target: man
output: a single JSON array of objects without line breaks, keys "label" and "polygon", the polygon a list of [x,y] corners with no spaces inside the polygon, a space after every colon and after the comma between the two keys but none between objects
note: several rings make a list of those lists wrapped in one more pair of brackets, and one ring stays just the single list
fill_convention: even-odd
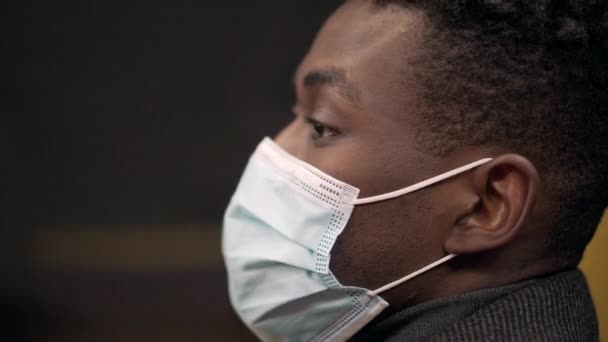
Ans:
[{"label": "man", "polygon": [[[586,283],[577,266],[607,204],[608,142],[607,89],[608,13],[601,1],[352,1],[345,2],[324,25],[294,76],[297,98],[294,120],[273,141],[264,141],[255,153],[226,214],[223,245],[229,277],[232,302],[240,316],[258,337],[267,340],[314,340],[431,341],[593,341],[598,339],[595,313]],[[333,205],[332,223],[338,213],[346,218],[345,227],[314,234],[324,201]],[[309,269],[306,253],[296,256],[302,246],[308,248],[318,267]],[[316,181],[338,190],[313,192]],[[329,260],[329,270],[317,265]],[[393,193],[414,183],[416,187]]]}]

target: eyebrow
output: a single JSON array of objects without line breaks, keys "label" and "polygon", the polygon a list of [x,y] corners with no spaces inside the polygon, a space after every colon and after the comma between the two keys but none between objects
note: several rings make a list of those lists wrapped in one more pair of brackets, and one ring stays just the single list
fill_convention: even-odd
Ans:
[{"label": "eyebrow", "polygon": [[324,69],[312,70],[306,74],[303,80],[303,84],[307,87],[319,86],[323,86],[323,85],[332,87],[338,91],[342,95],[355,104],[359,103],[360,97],[360,92],[358,87],[351,81],[347,79],[344,69],[333,67]]}]

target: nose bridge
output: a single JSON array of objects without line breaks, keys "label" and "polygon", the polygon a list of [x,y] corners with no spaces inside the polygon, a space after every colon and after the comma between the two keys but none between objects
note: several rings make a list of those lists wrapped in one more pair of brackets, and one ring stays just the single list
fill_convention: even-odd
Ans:
[{"label": "nose bridge", "polygon": [[278,133],[274,138],[275,143],[291,155],[301,160],[305,159],[304,158],[304,148],[303,144],[306,142],[303,130],[299,127],[303,126],[298,124],[299,120],[297,118],[293,120]]}]

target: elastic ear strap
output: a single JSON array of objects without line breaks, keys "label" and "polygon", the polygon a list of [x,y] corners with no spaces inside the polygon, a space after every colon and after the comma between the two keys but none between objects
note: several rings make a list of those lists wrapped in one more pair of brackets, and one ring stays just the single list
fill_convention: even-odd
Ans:
[{"label": "elastic ear strap", "polygon": [[418,183],[399,190],[380,195],[357,199],[353,201],[353,205],[359,205],[372,203],[386,200],[398,197],[421,189],[467,171],[477,167],[492,160],[492,158],[485,158],[439,175]]},{"label": "elastic ear strap", "polygon": [[448,261],[457,256],[456,254],[449,254],[441,259],[428,265],[425,267],[402,278],[383,286],[373,291],[369,291],[368,293],[370,296],[374,296],[391,289],[413,278],[434,268]]}]

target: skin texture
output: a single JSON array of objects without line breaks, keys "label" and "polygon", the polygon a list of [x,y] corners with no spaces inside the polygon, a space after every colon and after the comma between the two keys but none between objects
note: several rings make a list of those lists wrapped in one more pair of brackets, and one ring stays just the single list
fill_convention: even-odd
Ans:
[{"label": "skin texture", "polygon": [[543,216],[543,201],[538,196],[538,174],[536,168],[522,156],[495,148],[460,148],[446,158],[433,157],[416,146],[416,127],[421,124],[421,109],[415,82],[411,79],[413,65],[407,62],[420,57],[430,25],[423,12],[391,6],[379,8],[366,1],[347,1],[325,24],[295,74],[294,81],[297,97],[294,120],[278,134],[275,141],[290,153],[335,177],[359,188],[361,198],[396,190],[485,157],[494,157],[491,162],[466,173],[414,193],[390,200],[356,207],[348,224],[333,248],[330,268],[342,284],[375,289],[415,271],[451,252],[461,256],[381,295],[391,304],[383,316],[420,302],[482,288],[497,286],[553,271],[554,267],[546,256],[543,242],[548,232],[534,228],[534,221]]}]

